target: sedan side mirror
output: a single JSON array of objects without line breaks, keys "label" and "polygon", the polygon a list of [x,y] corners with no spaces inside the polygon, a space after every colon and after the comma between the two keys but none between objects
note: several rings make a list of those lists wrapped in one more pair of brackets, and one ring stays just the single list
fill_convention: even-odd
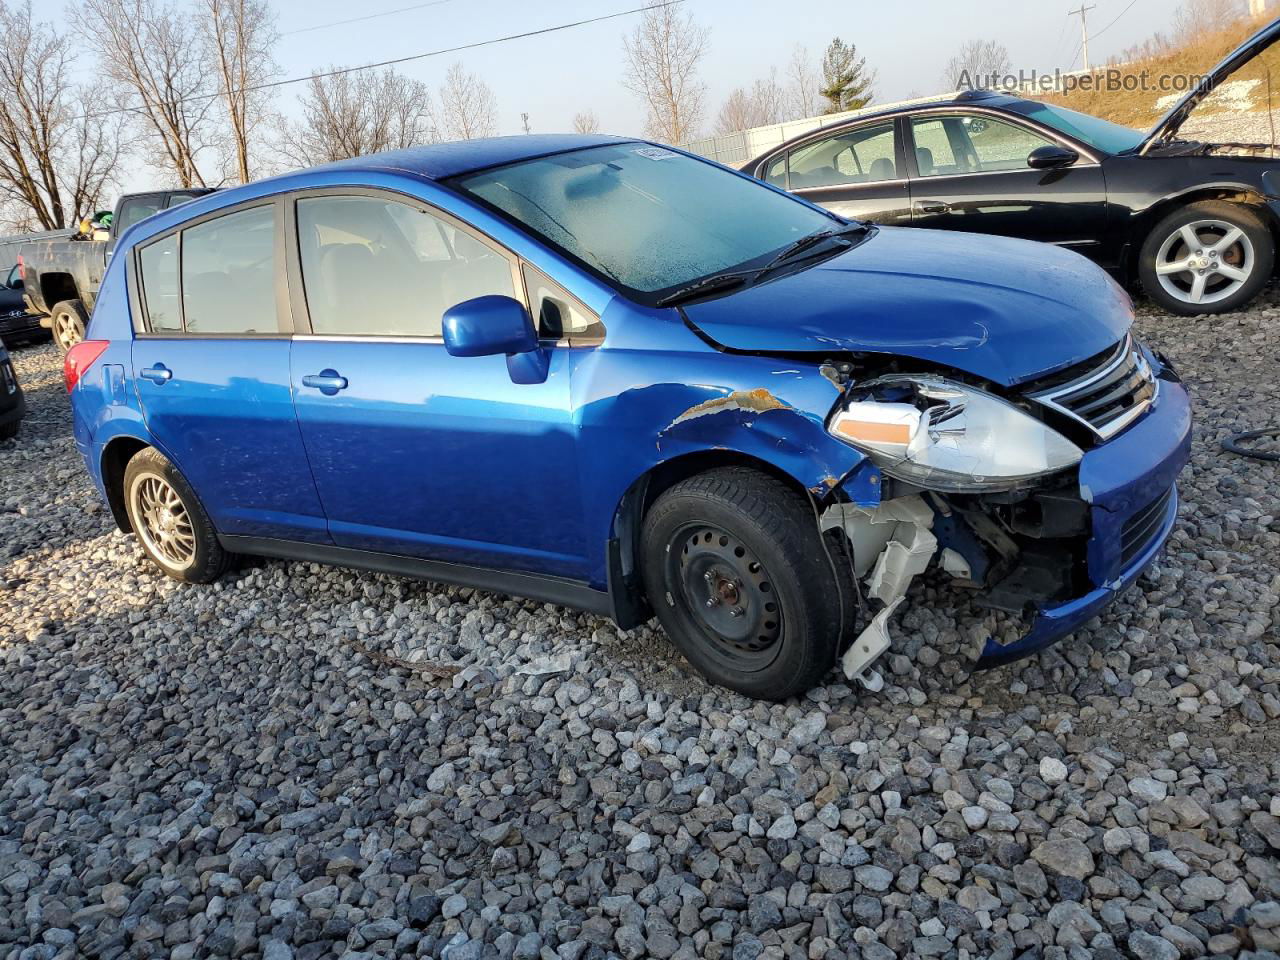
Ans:
[{"label": "sedan side mirror", "polygon": [[1054,169],[1066,167],[1075,163],[1079,158],[1079,153],[1056,144],[1048,144],[1032,151],[1028,156],[1027,165],[1034,169]]},{"label": "sedan side mirror", "polygon": [[464,301],[446,310],[443,317],[443,337],[446,349],[450,355],[460,357],[506,355],[508,370],[513,382],[523,384],[544,382],[547,376],[549,365],[549,352],[539,348],[537,331],[525,306],[511,297],[500,295],[487,295]]}]

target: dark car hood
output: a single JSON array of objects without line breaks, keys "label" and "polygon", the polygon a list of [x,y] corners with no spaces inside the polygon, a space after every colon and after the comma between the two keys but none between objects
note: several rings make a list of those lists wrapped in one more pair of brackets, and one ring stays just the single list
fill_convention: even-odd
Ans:
[{"label": "dark car hood", "polygon": [[1280,38],[1280,17],[1265,26],[1242,44],[1206,74],[1186,95],[1157,122],[1139,148],[1139,152],[1146,153],[1155,143],[1173,140],[1181,127],[1196,107],[1233,74],[1265,51]]},{"label": "dark car hood", "polygon": [[729,349],[757,352],[809,352],[832,355],[844,352],[866,352],[901,356],[954,368],[1007,386],[1077,363],[1116,343],[1132,324],[1132,306],[1126,294],[1102,270],[1075,253],[1040,243],[954,232],[882,227],[877,234],[853,249],[814,267],[754,286],[733,295],[684,307],[689,321],[713,341]]}]

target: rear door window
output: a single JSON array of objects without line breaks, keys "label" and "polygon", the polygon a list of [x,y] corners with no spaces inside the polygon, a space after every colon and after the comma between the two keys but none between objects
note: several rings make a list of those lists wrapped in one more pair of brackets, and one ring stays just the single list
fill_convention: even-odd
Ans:
[{"label": "rear door window", "polygon": [[789,185],[792,190],[814,187],[822,187],[890,181],[898,178],[896,151],[895,124],[890,122],[861,128],[799,147],[789,155]]},{"label": "rear door window", "polygon": [[175,233],[141,248],[139,259],[143,297],[149,329],[154,332],[182,331],[182,326],[178,271],[179,251],[179,235]]},{"label": "rear door window", "polygon": [[272,205],[264,205],[203,222],[182,231],[182,294],[186,332],[193,334],[210,333],[224,334],[235,333],[266,334],[279,332],[275,299],[274,257],[275,253],[275,213]]}]

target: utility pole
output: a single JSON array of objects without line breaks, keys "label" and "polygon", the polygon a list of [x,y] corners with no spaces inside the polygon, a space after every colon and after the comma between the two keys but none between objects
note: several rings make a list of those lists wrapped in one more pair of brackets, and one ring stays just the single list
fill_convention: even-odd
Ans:
[{"label": "utility pole", "polygon": [[1087,5],[1082,4],[1080,8],[1068,12],[1068,16],[1080,16],[1081,20],[1082,38],[1082,46],[1084,57],[1084,69],[1089,72],[1091,68],[1089,55],[1087,21],[1086,16],[1088,11],[1096,9],[1096,5]]},{"label": "utility pole", "polygon": [[531,131],[529,121],[529,114],[525,111],[520,114],[523,125],[524,133],[528,135]]}]

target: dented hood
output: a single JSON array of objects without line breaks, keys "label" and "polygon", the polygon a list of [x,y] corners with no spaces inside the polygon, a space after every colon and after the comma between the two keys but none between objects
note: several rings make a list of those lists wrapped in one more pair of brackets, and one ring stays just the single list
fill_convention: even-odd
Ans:
[{"label": "dented hood", "polygon": [[684,307],[689,321],[713,341],[729,349],[757,352],[815,353],[828,357],[848,352],[901,356],[956,369],[1008,386],[1077,363],[1117,343],[1132,323],[1132,306],[1126,294],[1102,270],[1075,253],[1049,245],[998,237],[921,229],[881,228],[873,237],[849,251],[810,268],[748,288],[736,294]]},{"label": "dented hood", "polygon": [[1260,55],[1280,38],[1280,17],[1261,29],[1204,75],[1200,82],[1194,87],[1157,122],[1138,149],[1143,155],[1155,144],[1174,140],[1179,130],[1196,107],[1202,102],[1230,76]]}]

